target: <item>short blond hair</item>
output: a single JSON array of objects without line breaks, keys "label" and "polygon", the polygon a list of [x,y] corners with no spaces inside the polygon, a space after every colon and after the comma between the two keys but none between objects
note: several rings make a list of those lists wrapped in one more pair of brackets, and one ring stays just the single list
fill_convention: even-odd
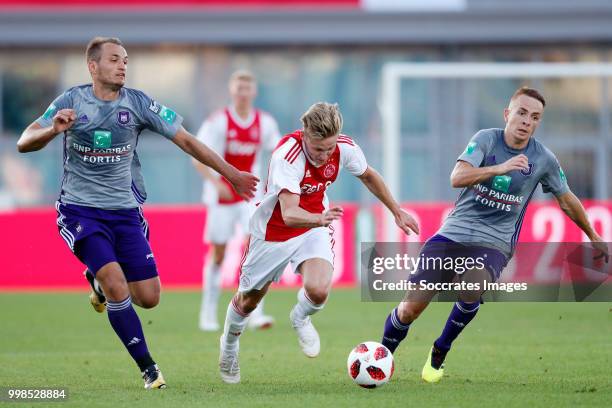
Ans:
[{"label": "short blond hair", "polygon": [[247,81],[256,84],[256,80],[255,75],[250,71],[245,69],[241,69],[233,72],[230,77],[229,82],[230,84],[236,81],[241,80]]},{"label": "short blond hair", "polygon": [[301,121],[303,125],[305,133],[312,137],[322,139],[338,135],[341,131],[343,123],[343,119],[337,103],[317,102],[310,107],[301,117]]}]

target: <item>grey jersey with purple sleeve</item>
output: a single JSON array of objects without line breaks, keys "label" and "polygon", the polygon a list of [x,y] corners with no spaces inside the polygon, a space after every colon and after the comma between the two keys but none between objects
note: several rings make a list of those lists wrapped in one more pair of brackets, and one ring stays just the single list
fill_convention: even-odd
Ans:
[{"label": "grey jersey with purple sleeve", "polygon": [[146,195],[138,157],[135,151],[140,133],[146,128],[171,140],[180,128],[183,118],[167,107],[158,103],[142,92],[134,89],[122,88],[118,98],[112,101],[102,101],[93,94],[92,84],[72,87],[55,99],[46,111],[37,121],[40,126],[47,127],[51,125],[53,116],[61,109],[74,109],[77,118],[73,126],[64,133],[64,170],[59,202],[111,210],[137,207],[145,201]]},{"label": "grey jersey with purple sleeve", "polygon": [[543,191],[559,196],[569,191],[565,175],[554,154],[534,137],[530,139],[527,146],[521,150],[511,148],[504,142],[504,129],[486,129],[480,131],[473,136],[464,152],[456,159],[470,163],[473,167],[482,167],[500,164],[519,154],[527,155],[529,169],[522,171],[512,171],[506,174],[493,177],[478,184],[464,188],[461,192],[452,211],[444,222],[438,233],[456,242],[463,243],[476,243],[498,249],[509,259],[513,254],[520,232],[527,206],[538,185],[541,184]]}]

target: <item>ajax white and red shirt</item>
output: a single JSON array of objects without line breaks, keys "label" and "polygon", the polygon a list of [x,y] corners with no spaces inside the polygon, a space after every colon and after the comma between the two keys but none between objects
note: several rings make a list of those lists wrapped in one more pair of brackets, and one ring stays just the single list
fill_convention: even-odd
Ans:
[{"label": "ajax white and red shirt", "polygon": [[[272,151],[280,139],[280,133],[276,122],[268,113],[258,110],[252,110],[246,120],[242,120],[237,114],[234,108],[231,106],[214,113],[204,122],[199,131],[197,136],[200,141],[211,148],[228,162],[240,170],[250,172],[260,177],[261,159],[262,150]],[[222,178],[223,182],[227,184],[233,192],[232,198],[228,200],[221,200],[218,196],[216,188],[210,183],[204,182],[203,202],[208,205],[221,204],[233,204],[244,200],[237,195],[227,180]]]},{"label": "ajax white and red shirt", "polygon": [[278,144],[271,157],[267,183],[264,197],[252,216],[250,222],[250,232],[254,237],[268,241],[285,241],[302,234],[310,229],[288,227],[283,220],[278,195],[284,190],[300,195],[300,207],[311,213],[322,213],[328,208],[327,189],[337,178],[341,168],[346,168],[352,175],[361,176],[367,170],[367,162],[361,149],[350,137],[343,135],[339,136],[336,149],[326,163],[317,168],[308,157],[302,139],[303,131],[299,130],[283,137]]}]

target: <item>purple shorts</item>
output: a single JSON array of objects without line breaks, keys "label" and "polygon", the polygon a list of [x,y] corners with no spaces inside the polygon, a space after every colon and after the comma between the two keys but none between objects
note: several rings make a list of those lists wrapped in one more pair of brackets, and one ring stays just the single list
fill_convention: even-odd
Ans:
[{"label": "purple shorts", "polygon": [[140,208],[113,210],[105,210],[96,208],[56,202],[56,208],[58,216],[57,223],[60,235],[80,261],[84,263],[95,275],[101,267],[110,262],[118,262],[122,269],[128,282],[139,281],[158,276],[156,264],[148,240],[148,225]]},{"label": "purple shorts", "polygon": [[[421,250],[420,257],[426,259],[433,260],[425,267],[420,267],[415,274],[410,277],[410,281],[415,283],[421,280],[434,283],[443,282],[451,282],[457,273],[461,273],[472,268],[465,263],[466,259],[479,260],[485,267],[494,282],[498,280],[503,270],[507,263],[506,257],[498,250],[482,246],[458,243],[436,233],[423,246]],[[452,265],[456,267],[452,269],[444,267],[440,268],[440,264],[432,261],[436,259],[444,259],[443,265]],[[462,272],[457,268],[463,268]]]}]

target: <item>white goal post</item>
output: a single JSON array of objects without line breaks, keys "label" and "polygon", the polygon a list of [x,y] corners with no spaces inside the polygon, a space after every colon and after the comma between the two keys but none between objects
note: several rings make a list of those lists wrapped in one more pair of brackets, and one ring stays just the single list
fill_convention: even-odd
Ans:
[{"label": "white goal post", "polygon": [[[382,93],[381,97],[383,149],[383,174],[392,193],[396,198],[400,198],[400,162],[402,153],[400,140],[401,136],[400,121],[400,87],[402,79],[469,79],[479,78],[483,79],[500,78],[561,78],[572,77],[577,78],[592,77],[603,78],[612,76],[612,64],[608,63],[446,63],[429,63],[391,62],[383,66],[382,73]],[[386,211],[384,230],[386,241],[394,241],[396,236],[394,229],[395,224],[392,216]]]}]

